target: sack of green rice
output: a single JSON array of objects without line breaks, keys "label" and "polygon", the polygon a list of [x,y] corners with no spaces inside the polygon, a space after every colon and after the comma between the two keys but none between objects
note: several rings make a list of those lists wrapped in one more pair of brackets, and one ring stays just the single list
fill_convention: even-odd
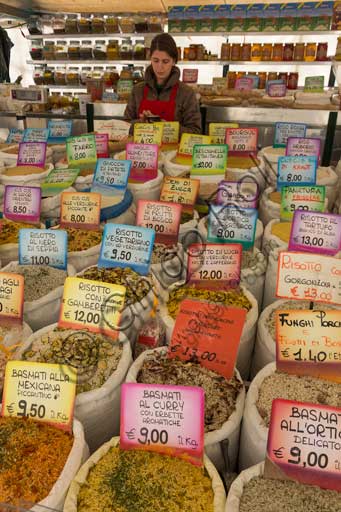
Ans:
[{"label": "sack of green rice", "polygon": [[189,386],[198,386],[203,388],[205,392],[205,452],[220,473],[225,475],[235,471],[237,466],[240,426],[244,408],[245,390],[241,379],[238,370],[235,370],[235,374],[230,380],[225,378],[199,364],[167,358],[167,348],[162,347],[143,352],[131,366],[127,375],[126,382],[134,382],[150,384],[159,384]]},{"label": "sack of green rice", "polygon": [[129,341],[123,333],[119,333],[119,337],[117,341],[105,335],[94,333],[84,330],[58,329],[58,324],[54,323],[32,334],[19,350],[17,356],[23,360],[59,364],[66,364],[77,369],[77,381],[75,411],[75,415],[81,422],[84,428],[85,437],[91,451],[95,450],[103,443],[119,433],[120,419],[120,387],[132,362],[132,355]]},{"label": "sack of green rice", "polygon": [[[215,468],[208,458],[204,455],[204,469],[181,459],[143,450],[119,450],[119,438],[113,438],[94,453],[81,468],[71,484],[64,506],[64,512],[113,512],[130,508],[140,512],[144,511],[157,512],[161,510],[191,512],[224,512],[226,498],[223,484]],[[124,476],[121,475],[124,466]]]}]

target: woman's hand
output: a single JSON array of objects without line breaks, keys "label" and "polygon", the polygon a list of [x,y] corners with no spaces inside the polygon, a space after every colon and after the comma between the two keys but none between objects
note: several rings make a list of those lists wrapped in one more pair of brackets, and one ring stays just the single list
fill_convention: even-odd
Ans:
[{"label": "woman's hand", "polygon": [[146,122],[148,117],[153,116],[152,112],[148,110],[144,110],[140,115],[139,117],[142,122]]}]

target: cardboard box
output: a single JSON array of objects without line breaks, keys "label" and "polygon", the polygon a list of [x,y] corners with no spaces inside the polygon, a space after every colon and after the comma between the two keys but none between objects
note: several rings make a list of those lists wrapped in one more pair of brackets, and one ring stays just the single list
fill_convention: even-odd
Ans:
[{"label": "cardboard box", "polygon": [[264,4],[250,4],[247,6],[246,21],[244,25],[244,30],[252,32],[258,32],[262,31],[263,23]]},{"label": "cardboard box", "polygon": [[281,4],[263,4],[263,14],[262,27],[263,31],[270,32],[274,32],[279,30],[280,22],[281,8],[280,10]]},{"label": "cardboard box", "polygon": [[227,5],[218,5],[214,7],[213,16],[213,32],[227,32],[231,31],[231,7],[233,6]]},{"label": "cardboard box", "polygon": [[236,4],[231,6],[231,26],[230,31],[233,32],[242,32],[245,30],[247,11],[247,4],[237,5]]},{"label": "cardboard box", "polygon": [[296,26],[298,13],[298,6],[301,4],[295,3],[289,3],[287,4],[281,4],[280,11],[281,11],[279,23],[279,30],[284,32],[297,30]]}]

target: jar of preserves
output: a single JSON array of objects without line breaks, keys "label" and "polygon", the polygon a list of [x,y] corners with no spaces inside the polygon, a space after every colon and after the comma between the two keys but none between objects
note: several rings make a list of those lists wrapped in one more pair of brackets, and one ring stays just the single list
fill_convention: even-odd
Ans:
[{"label": "jar of preserves", "polygon": [[30,54],[32,59],[35,60],[42,60],[43,56],[43,41],[41,40],[32,40],[30,44]]},{"label": "jar of preserves", "polygon": [[57,66],[55,69],[54,77],[55,83],[55,85],[66,85],[66,68],[63,66]]},{"label": "jar of preserves", "polygon": [[108,33],[119,33],[119,27],[118,18],[113,16],[109,16],[105,17],[105,31]]},{"label": "jar of preserves", "polygon": [[245,77],[247,74],[247,72],[245,71],[239,71],[241,72],[237,72],[236,77],[238,79]]},{"label": "jar of preserves", "polygon": [[265,72],[260,72],[256,74],[259,78],[258,89],[265,89],[266,87],[267,73]]},{"label": "jar of preserves", "polygon": [[39,16],[31,16],[28,21],[27,24],[27,28],[28,30],[30,35],[41,35],[42,33],[42,28]]},{"label": "jar of preserves", "polygon": [[145,50],[144,41],[143,39],[141,40],[136,40],[134,47],[133,54],[133,58],[136,60],[144,60],[145,58]]},{"label": "jar of preserves", "polygon": [[108,66],[104,71],[103,75],[104,85],[107,88],[111,88],[113,85],[113,79],[112,66]]},{"label": "jar of preserves", "polygon": [[241,52],[241,60],[244,61],[250,61],[251,59],[251,53],[252,47],[251,43],[245,43],[242,45]]},{"label": "jar of preserves", "polygon": [[275,43],[273,47],[273,51],[272,60],[276,62],[283,61],[283,51],[284,49],[283,44],[279,43]]},{"label": "jar of preserves", "polygon": [[286,72],[282,72],[278,73],[278,78],[279,80],[283,80],[284,84],[287,85],[288,79],[288,73]]},{"label": "jar of preserves", "polygon": [[52,23],[52,28],[54,33],[57,34],[64,34],[65,32],[65,16],[63,15],[57,15],[53,18]]},{"label": "jar of preserves", "polygon": [[146,18],[139,16],[137,16],[134,21],[135,28],[135,32],[140,33],[144,33],[148,32],[148,23]]},{"label": "jar of preserves", "polygon": [[118,40],[109,40],[106,52],[107,54],[107,60],[118,60],[119,58],[119,45]]},{"label": "jar of preserves", "polygon": [[81,41],[80,52],[80,59],[83,60],[92,60],[93,58],[93,54],[92,41],[90,40],[83,40]]},{"label": "jar of preserves", "polygon": [[91,67],[85,66],[87,67],[83,67],[80,72],[80,81],[81,85],[86,85],[86,81],[92,78],[92,71]]},{"label": "jar of preserves", "polygon": [[296,43],[295,47],[294,48],[294,53],[293,60],[296,61],[300,61],[300,62],[304,61],[305,49],[305,43]]},{"label": "jar of preserves", "polygon": [[185,61],[189,60],[190,49],[189,47],[185,47],[184,50],[183,56],[183,60],[187,60]]},{"label": "jar of preserves", "polygon": [[55,54],[55,60],[61,61],[69,59],[68,58],[68,46],[65,40],[57,40],[56,43],[54,50]]},{"label": "jar of preserves", "polygon": [[104,76],[104,67],[102,66],[95,66],[93,69],[92,73],[92,77],[91,78],[95,80],[102,80]]},{"label": "jar of preserves", "polygon": [[106,41],[104,40],[96,40],[95,43],[93,53],[95,61],[96,60],[106,60],[107,56],[107,50]]},{"label": "jar of preserves", "polygon": [[148,32],[155,33],[159,33],[163,32],[163,21],[161,17],[159,16],[151,16],[148,21]]},{"label": "jar of preserves", "polygon": [[[181,47],[177,47],[178,57],[178,61],[181,61],[182,59],[182,49]],[[148,59],[151,57],[149,56],[148,58],[147,53],[146,51],[146,58]]]},{"label": "jar of preserves", "polygon": [[316,60],[319,61],[327,61],[328,59],[328,43],[326,42],[324,43],[318,43],[316,56]]},{"label": "jar of preserves", "polygon": [[292,43],[287,43],[284,45],[283,56],[283,60],[286,61],[291,61],[293,60],[294,52],[294,44]]},{"label": "jar of preserves", "polygon": [[270,81],[277,80],[278,78],[278,73],[276,72],[269,72],[268,75],[267,80]]},{"label": "jar of preserves", "polygon": [[133,19],[128,17],[123,17],[119,19],[119,25],[122,33],[134,33],[135,29],[135,24]]},{"label": "jar of preserves", "polygon": [[67,69],[66,76],[66,81],[68,85],[79,85],[80,81],[79,67],[70,67]]},{"label": "jar of preserves", "polygon": [[43,85],[44,83],[44,74],[45,66],[41,65],[39,66],[35,66],[34,68],[33,79],[35,84],[38,85]]},{"label": "jar of preserves", "polygon": [[196,46],[195,44],[191,44],[189,48],[189,60],[197,60],[197,51]]},{"label": "jar of preserves", "polygon": [[133,77],[132,68],[129,66],[124,66],[121,71],[119,79],[125,80],[132,79]]},{"label": "jar of preserves", "polygon": [[287,87],[290,90],[296,90],[298,87],[298,82],[299,74],[296,72],[291,72],[290,74],[289,72]]},{"label": "jar of preserves", "polygon": [[45,85],[54,85],[54,70],[50,68],[45,68],[43,76],[43,81]]},{"label": "jar of preserves", "polygon": [[43,59],[46,60],[54,60],[55,58],[55,42],[53,41],[45,41],[45,46],[44,44],[42,52],[43,54]]},{"label": "jar of preserves", "polygon": [[95,15],[91,20],[91,29],[92,33],[101,33],[101,34],[105,32],[105,22],[104,17],[99,16]]},{"label": "jar of preserves", "polygon": [[205,47],[201,44],[197,45],[196,46],[196,57],[198,61],[203,61],[204,59],[205,51]]},{"label": "jar of preserves", "polygon": [[139,67],[139,66],[133,69],[133,83],[135,84],[143,81],[144,79],[144,67]]},{"label": "jar of preserves", "polygon": [[308,43],[306,44],[304,60],[307,62],[311,62],[315,61],[316,57],[317,47],[317,43]]},{"label": "jar of preserves", "polygon": [[71,41],[69,46],[68,49],[68,56],[70,60],[80,60],[80,41],[73,40],[75,41]]},{"label": "jar of preserves", "polygon": [[238,73],[229,71],[227,77],[227,85],[228,89],[234,89],[237,77],[237,74]]},{"label": "jar of preserves", "polygon": [[262,45],[258,43],[256,43],[252,45],[251,54],[251,61],[261,61],[262,57]]},{"label": "jar of preserves", "polygon": [[263,61],[270,62],[272,59],[273,50],[273,46],[271,43],[267,43],[263,45],[262,50],[262,56],[261,60]]},{"label": "jar of preserves", "polygon": [[83,33],[87,34],[91,33],[91,18],[87,16],[81,16],[81,17],[78,22],[79,32],[85,34]]},{"label": "jar of preserves", "polygon": [[233,43],[231,49],[231,61],[240,61],[241,59],[241,45],[236,43]]},{"label": "jar of preserves", "polygon": [[229,61],[231,58],[231,44],[226,42],[227,43],[222,43],[221,48],[221,52],[220,57],[222,61]]},{"label": "jar of preserves", "polygon": [[120,47],[120,58],[123,59],[131,60],[133,57],[133,48],[132,43],[130,38],[126,38],[128,39],[123,39],[123,40]]},{"label": "jar of preserves", "polygon": [[72,15],[68,15],[65,21],[65,33],[68,34],[77,34],[79,30],[78,23],[78,18],[76,14],[75,15],[71,14]]}]

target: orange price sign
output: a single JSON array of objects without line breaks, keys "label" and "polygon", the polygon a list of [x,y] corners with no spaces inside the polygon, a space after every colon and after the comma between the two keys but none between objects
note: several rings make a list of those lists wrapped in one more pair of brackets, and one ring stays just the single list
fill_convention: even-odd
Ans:
[{"label": "orange price sign", "polygon": [[9,322],[18,323],[22,323],[23,316],[24,296],[24,276],[19,274],[0,272],[0,322],[8,324]]},{"label": "orange price sign", "polygon": [[165,176],[161,190],[160,201],[167,201],[182,204],[182,211],[187,212],[193,212],[194,205],[196,201],[199,191],[200,183],[200,179],[192,179],[188,178],[176,177]]},{"label": "orange price sign", "polygon": [[91,193],[73,192],[63,192],[61,198],[61,221],[60,223],[61,227],[67,227],[69,226],[84,229],[88,229],[90,230],[99,228],[100,221],[101,199],[101,194],[92,192]]}]

